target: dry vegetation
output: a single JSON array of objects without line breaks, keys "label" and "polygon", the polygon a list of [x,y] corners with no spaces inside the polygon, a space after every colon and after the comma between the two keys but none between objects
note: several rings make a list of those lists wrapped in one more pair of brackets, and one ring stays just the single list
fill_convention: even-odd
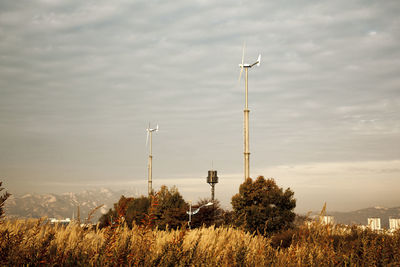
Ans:
[{"label": "dry vegetation", "polygon": [[315,223],[284,232],[268,238],[258,235],[253,235],[232,227],[210,228],[202,228],[189,231],[185,229],[164,231],[135,226],[131,229],[122,225],[115,227],[84,229],[74,223],[66,227],[50,225],[43,220],[0,221],[0,265],[14,266],[27,265],[42,265],[105,266],[109,265],[142,266],[262,266],[275,265],[279,266],[308,265],[324,266],[333,265],[400,265],[400,232],[390,233],[377,233],[367,230],[337,226],[328,226]]}]

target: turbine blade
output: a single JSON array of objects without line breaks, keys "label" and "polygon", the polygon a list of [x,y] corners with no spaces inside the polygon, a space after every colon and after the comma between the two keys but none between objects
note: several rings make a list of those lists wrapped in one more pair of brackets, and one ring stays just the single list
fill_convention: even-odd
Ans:
[{"label": "turbine blade", "polygon": [[239,76],[238,82],[240,83],[241,77],[243,70],[244,61],[245,49],[245,42],[243,43],[242,54],[241,69]]},{"label": "turbine blade", "polygon": [[259,55],[257,61],[249,66],[252,67],[255,65],[260,66],[261,56],[262,55]]},{"label": "turbine blade", "polygon": [[243,67],[244,62],[245,48],[245,42],[243,43],[242,58],[242,62],[241,63]]},{"label": "turbine blade", "polygon": [[243,67],[241,67],[241,70],[239,76],[238,83],[240,83],[241,77],[243,71]]},{"label": "turbine blade", "polygon": [[146,143],[146,147],[148,145],[149,133],[149,129],[147,129]]},{"label": "turbine blade", "polygon": [[156,130],[157,132],[159,129],[159,127],[157,123]]}]

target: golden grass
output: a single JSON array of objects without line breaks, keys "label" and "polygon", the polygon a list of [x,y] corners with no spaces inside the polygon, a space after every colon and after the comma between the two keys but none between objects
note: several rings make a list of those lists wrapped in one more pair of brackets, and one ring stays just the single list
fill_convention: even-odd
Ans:
[{"label": "golden grass", "polygon": [[[102,229],[96,228],[85,229],[76,224],[71,224],[67,227],[59,225],[51,225],[42,220],[8,220],[0,223],[0,266],[43,265],[104,266],[239,266],[328,266],[335,265],[400,266],[400,233],[378,233],[353,227],[323,225],[316,222],[269,238],[248,233],[231,227],[187,229],[165,231],[135,226],[131,229],[122,225]],[[288,245],[283,247],[285,241]]]}]

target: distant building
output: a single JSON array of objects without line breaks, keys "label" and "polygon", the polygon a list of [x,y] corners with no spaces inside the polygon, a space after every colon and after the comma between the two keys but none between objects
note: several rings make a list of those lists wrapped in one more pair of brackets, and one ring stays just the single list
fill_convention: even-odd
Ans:
[{"label": "distant building", "polygon": [[56,223],[60,224],[67,225],[70,223],[71,223],[71,219],[70,218],[62,219],[64,220],[59,220],[55,218],[51,218],[49,219],[51,224],[58,224]]},{"label": "distant building", "polygon": [[380,218],[368,218],[368,227],[369,227],[373,230],[381,230],[381,222]]},{"label": "distant building", "polygon": [[334,217],[332,216],[323,216],[322,219],[322,223],[326,224],[330,224],[333,225],[334,223]]},{"label": "distant building", "polygon": [[389,221],[389,226],[390,230],[395,230],[400,229],[400,219],[398,218],[390,218]]}]

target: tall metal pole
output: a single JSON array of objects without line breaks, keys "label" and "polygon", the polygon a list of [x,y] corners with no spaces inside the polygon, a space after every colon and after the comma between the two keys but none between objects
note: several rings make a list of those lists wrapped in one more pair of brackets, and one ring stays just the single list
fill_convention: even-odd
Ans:
[{"label": "tall metal pole", "polygon": [[150,138],[149,155],[148,172],[148,196],[150,196],[152,192],[152,131],[149,131]]},{"label": "tall metal pole", "polygon": [[250,110],[248,108],[248,69],[249,68],[245,67],[245,99],[244,120],[244,180],[245,180],[250,177],[250,172],[249,168],[250,166],[249,162],[250,158],[249,145],[249,114]]},{"label": "tall metal pole", "polygon": [[190,230],[191,228],[191,222],[192,208],[192,200],[190,200],[189,203],[189,219],[188,224]]}]

